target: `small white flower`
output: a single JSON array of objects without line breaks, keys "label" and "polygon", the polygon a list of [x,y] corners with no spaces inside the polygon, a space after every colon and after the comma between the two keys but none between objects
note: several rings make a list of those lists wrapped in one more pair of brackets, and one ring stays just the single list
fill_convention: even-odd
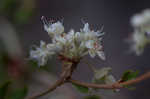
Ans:
[{"label": "small white flower", "polygon": [[72,28],[65,37],[65,39],[70,43],[74,43],[72,41],[74,40],[75,36],[75,32]]},{"label": "small white flower", "polygon": [[97,55],[103,60],[107,60],[106,59],[105,55],[103,51],[97,51]]},{"label": "small white flower", "polygon": [[91,32],[89,28],[89,24],[87,23],[85,24],[84,25],[83,32],[87,33],[90,32]]},{"label": "small white flower", "polygon": [[132,36],[131,41],[132,45],[131,46],[131,51],[137,52],[136,53],[136,55],[141,55],[143,52],[145,47],[149,42],[149,41],[144,33],[140,33],[137,31],[135,31]]},{"label": "small white flower", "polygon": [[63,33],[64,32],[64,28],[63,24],[59,21],[58,21],[55,23],[51,23],[46,20],[44,16],[41,17],[43,18],[41,18],[44,24],[44,28],[46,32],[47,31],[50,36],[57,35],[59,35]]},{"label": "small white flower", "polygon": [[132,26],[138,27],[138,26],[142,25],[144,20],[143,21],[143,16],[142,16],[138,14],[136,14],[136,15],[132,17],[131,22]]},{"label": "small white flower", "polygon": [[93,58],[97,55],[103,60],[105,60],[105,55],[103,51],[102,52],[102,47],[103,46],[99,45],[98,41],[90,40],[88,41],[87,41],[85,45],[86,45],[86,47],[90,50],[88,50],[91,57],[93,57]]},{"label": "small white flower", "polygon": [[47,48],[47,46],[45,42],[41,41],[40,44],[40,48],[36,48],[35,50],[31,50],[30,53],[30,58],[37,61],[39,66],[41,66],[45,65],[48,59],[48,57],[56,53],[50,50],[50,48]]},{"label": "small white flower", "polygon": [[131,23],[133,27],[139,27],[143,26],[148,25],[150,26],[150,9],[147,9],[142,12],[143,13],[135,14],[131,19]]},{"label": "small white flower", "polygon": [[87,40],[91,40],[94,39],[92,40],[97,39],[101,36],[105,34],[104,33],[99,31],[96,31],[96,32],[92,30],[90,30],[89,25],[87,22],[85,25],[84,23],[84,27],[85,28],[81,29],[81,32],[85,33],[84,34],[84,39]]},{"label": "small white flower", "polygon": [[129,43],[131,43],[131,51],[133,51],[137,54],[135,55],[141,55],[143,52],[146,45],[150,44],[150,9],[145,9],[147,10],[142,11],[142,13],[137,14],[132,17],[131,20],[131,25],[133,26],[134,30],[132,37],[129,39]]}]

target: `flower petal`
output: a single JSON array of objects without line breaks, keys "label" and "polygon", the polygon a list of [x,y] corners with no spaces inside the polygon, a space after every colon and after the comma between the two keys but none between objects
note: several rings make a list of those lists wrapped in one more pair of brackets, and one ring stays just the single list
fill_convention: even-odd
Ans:
[{"label": "flower petal", "polygon": [[103,60],[107,60],[106,59],[105,55],[103,51],[98,51],[97,53],[99,57]]}]

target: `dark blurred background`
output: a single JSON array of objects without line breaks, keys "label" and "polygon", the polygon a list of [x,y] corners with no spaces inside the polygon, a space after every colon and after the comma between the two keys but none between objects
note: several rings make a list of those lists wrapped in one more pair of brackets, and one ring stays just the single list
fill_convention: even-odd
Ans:
[{"label": "dark blurred background", "polygon": [[[19,39],[24,51],[25,57],[27,57],[31,46],[35,44],[38,45],[40,40],[43,40],[50,43],[50,39],[46,32],[44,31],[42,23],[40,19],[42,15],[55,20],[60,20],[64,18],[65,31],[69,31],[72,28],[77,31],[84,26],[80,19],[82,19],[90,24],[92,28],[96,29],[100,29],[103,24],[104,26],[104,30],[106,33],[104,37],[104,42],[103,42],[105,54],[106,54],[107,61],[102,61],[98,58],[93,59],[88,56],[82,59],[88,61],[96,67],[99,68],[106,66],[112,67],[112,72],[118,80],[122,74],[126,70],[132,69],[135,70],[139,70],[141,75],[142,74],[150,69],[150,60],[149,62],[150,56],[150,47],[146,48],[144,53],[140,56],[137,56],[133,53],[128,53],[129,45],[125,41],[131,34],[133,30],[130,24],[130,18],[136,13],[138,13],[147,8],[150,8],[150,1],[148,0],[92,0],[35,0],[35,6],[34,11],[31,18],[25,23],[21,25],[16,25],[16,23],[11,21],[11,18],[6,17],[10,23],[14,25],[17,30],[19,37]],[[149,90],[150,92],[150,80],[146,80],[142,82],[135,85],[137,90],[131,91],[126,89],[122,89],[119,93],[109,94],[103,92],[99,93],[106,99],[117,99],[149,99],[150,97]],[[73,77],[77,79],[86,81],[90,81],[92,76],[91,72],[87,66],[81,60],[81,63],[75,72]],[[51,70],[53,74],[58,76],[60,71],[59,61],[55,61],[55,58],[53,62],[49,61],[52,65]],[[83,95],[75,91],[76,90],[72,88],[75,98],[82,99]],[[0,15],[4,18],[3,14]],[[42,99],[47,99],[46,97]]]}]

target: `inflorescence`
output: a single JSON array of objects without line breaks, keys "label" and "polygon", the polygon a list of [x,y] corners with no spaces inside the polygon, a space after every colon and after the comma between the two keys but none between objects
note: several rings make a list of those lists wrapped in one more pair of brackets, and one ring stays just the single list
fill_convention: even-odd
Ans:
[{"label": "inflorescence", "polygon": [[61,55],[69,59],[79,59],[88,54],[93,58],[97,55],[103,60],[105,60],[105,56],[103,51],[102,42],[102,37],[104,34],[104,32],[100,31],[95,31],[90,29],[88,23],[85,23],[83,29],[79,29],[81,30],[79,32],[75,32],[75,30],[71,29],[67,34],[64,30],[64,27],[62,23],[59,21],[52,23],[54,22],[48,22],[44,16],[42,16],[41,20],[43,21],[44,25],[44,30],[49,33],[48,34],[50,37],[52,41],[52,43],[47,44],[43,41],[40,42],[40,47],[36,47],[35,50],[31,50],[30,53],[30,58],[35,60],[37,61],[39,66],[45,65],[47,62],[48,58],[52,56],[53,55]]}]

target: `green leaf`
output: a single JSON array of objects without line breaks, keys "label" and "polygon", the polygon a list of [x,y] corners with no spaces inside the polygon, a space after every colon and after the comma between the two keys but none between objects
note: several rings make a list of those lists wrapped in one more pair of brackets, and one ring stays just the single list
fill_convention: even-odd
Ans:
[{"label": "green leaf", "polygon": [[97,95],[87,95],[89,96],[85,96],[84,99],[101,99],[101,97]]},{"label": "green leaf", "polygon": [[135,71],[135,72],[131,70],[129,70],[125,72],[122,77],[122,81],[121,79],[122,82],[134,79],[136,78],[139,72],[140,71]]},{"label": "green leaf", "polygon": [[6,96],[9,84],[12,82],[8,81],[6,82],[2,85],[0,87],[0,99],[4,99],[5,95]]},{"label": "green leaf", "polygon": [[25,88],[17,89],[11,93],[10,94],[7,99],[25,99],[26,95],[27,95],[28,89],[27,87],[23,87]]},{"label": "green leaf", "polygon": [[[122,82],[134,79],[136,78],[139,72],[140,71],[135,71],[135,72],[131,70],[129,70],[125,72],[122,77],[121,82]],[[130,90],[135,90],[136,88],[132,86],[126,85],[124,86],[122,86]]]},{"label": "green leaf", "polygon": [[76,89],[82,93],[88,93],[89,89],[88,87],[81,86],[73,83],[72,84]]}]

